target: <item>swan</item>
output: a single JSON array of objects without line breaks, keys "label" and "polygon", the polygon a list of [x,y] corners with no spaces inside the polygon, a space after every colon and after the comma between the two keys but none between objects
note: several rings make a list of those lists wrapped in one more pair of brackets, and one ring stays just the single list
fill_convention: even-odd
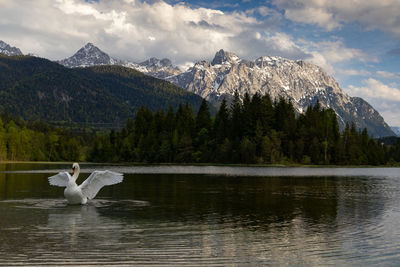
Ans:
[{"label": "swan", "polygon": [[103,186],[116,184],[122,182],[123,178],[123,174],[106,170],[104,171],[94,171],[83,183],[78,186],[76,182],[80,172],[80,167],[78,163],[73,163],[72,168],[73,175],[72,176],[67,172],[60,172],[57,174],[48,178],[50,185],[62,187],[67,187],[64,191],[64,195],[68,202],[68,204],[86,204],[88,199],[92,199],[96,196],[99,191]]}]

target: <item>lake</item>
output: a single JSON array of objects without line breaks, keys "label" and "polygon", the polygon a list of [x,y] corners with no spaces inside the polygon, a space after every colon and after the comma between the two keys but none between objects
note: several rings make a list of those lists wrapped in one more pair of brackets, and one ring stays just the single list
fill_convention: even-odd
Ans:
[{"label": "lake", "polygon": [[112,166],[81,164],[81,183],[94,169],[107,169],[124,173],[123,183],[103,188],[94,200],[83,206],[68,206],[63,196],[63,188],[49,186],[47,177],[60,171],[70,171],[70,164],[0,164],[0,266],[24,265],[35,266],[86,266],[90,265],[121,266],[143,265],[162,266],[248,266],[261,265],[284,266],[318,266],[325,265],[348,266],[371,265],[398,266],[400,261],[400,168],[297,168],[253,167],[177,166]]}]

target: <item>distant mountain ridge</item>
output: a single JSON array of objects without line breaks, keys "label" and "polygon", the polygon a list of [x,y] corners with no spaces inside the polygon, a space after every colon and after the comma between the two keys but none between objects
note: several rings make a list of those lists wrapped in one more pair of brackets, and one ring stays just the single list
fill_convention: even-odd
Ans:
[{"label": "distant mountain ridge", "polygon": [[342,90],[336,81],[321,68],[313,64],[300,60],[291,60],[279,57],[262,56],[254,61],[242,60],[235,54],[221,50],[216,53],[212,62],[205,60],[196,62],[194,66],[186,71],[165,79],[183,88],[199,95],[213,103],[217,103],[224,99],[230,100],[237,89],[241,99],[247,93],[251,96],[257,93],[263,95],[267,93],[274,99],[283,97],[291,101],[298,114],[304,112],[308,106],[313,105],[318,101],[323,108],[331,108],[336,112],[340,128],[344,128],[346,123],[354,122],[359,129],[367,128],[368,132],[376,137],[395,135],[392,130],[376,110],[363,99],[356,97],[351,97]]},{"label": "distant mountain ridge", "polygon": [[112,58],[107,54],[102,51],[91,43],[87,43],[85,46],[80,49],[72,56],[66,59],[58,61],[58,63],[68,68],[87,67],[103,65],[115,65],[119,63],[119,61]]},{"label": "distant mountain ridge", "polygon": [[3,54],[9,56],[14,56],[23,55],[20,49],[15,47],[12,47],[8,44],[0,40],[0,54]]},{"label": "distant mountain ridge", "polygon": [[237,89],[241,99],[247,92],[250,96],[256,93],[264,94],[268,93],[273,99],[283,97],[290,100],[298,113],[304,112],[309,105],[313,105],[318,101],[323,108],[332,108],[336,113],[340,127],[343,129],[346,123],[354,122],[359,129],[367,128],[369,133],[375,137],[389,136],[396,135],[376,110],[363,99],[356,97],[351,97],[342,90],[336,81],[321,68],[313,64],[300,60],[291,60],[279,57],[264,56],[252,61],[242,59],[233,53],[222,50],[218,51],[212,61],[203,60],[195,63],[194,66],[183,72],[179,68],[175,67],[169,59],[162,59],[152,58],[140,63],[136,63],[114,59],[91,43],[88,43],[69,58],[57,62],[69,68],[85,67],[107,65],[116,65],[131,68],[160,79],[167,80],[216,104],[225,98],[229,101]]},{"label": "distant mountain ridge", "polygon": [[136,63],[115,59],[111,57],[107,54],[91,43],[87,43],[85,46],[80,49],[72,56],[68,58],[58,61],[57,62],[62,65],[69,68],[86,67],[96,66],[103,65],[117,65],[126,67],[134,69],[157,78],[163,79],[167,77],[181,73],[178,67],[173,66],[171,61],[165,58],[161,60],[153,57],[145,61],[140,63]]}]

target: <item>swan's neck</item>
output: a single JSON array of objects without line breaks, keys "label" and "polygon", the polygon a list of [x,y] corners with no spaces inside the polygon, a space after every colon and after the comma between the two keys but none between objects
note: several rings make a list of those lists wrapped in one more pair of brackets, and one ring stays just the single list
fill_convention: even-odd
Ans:
[{"label": "swan's neck", "polygon": [[79,175],[80,171],[78,168],[74,173],[72,177],[71,176],[72,180],[72,181],[76,182],[77,179]]}]

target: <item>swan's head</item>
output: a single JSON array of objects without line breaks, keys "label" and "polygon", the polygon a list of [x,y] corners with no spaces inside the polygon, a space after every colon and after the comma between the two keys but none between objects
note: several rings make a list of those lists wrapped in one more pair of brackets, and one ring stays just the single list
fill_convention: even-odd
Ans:
[{"label": "swan's head", "polygon": [[73,163],[72,167],[72,171],[74,174],[78,172],[79,172],[80,168],[78,163]]}]

